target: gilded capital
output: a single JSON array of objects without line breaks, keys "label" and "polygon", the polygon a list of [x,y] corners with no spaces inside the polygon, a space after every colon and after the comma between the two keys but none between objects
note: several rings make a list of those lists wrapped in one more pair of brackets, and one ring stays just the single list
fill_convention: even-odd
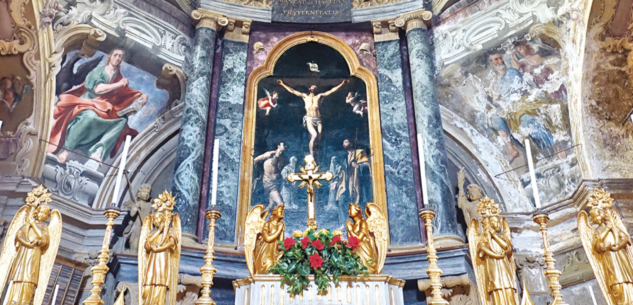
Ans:
[{"label": "gilded capital", "polygon": [[388,19],[386,20],[380,20],[372,21],[372,24],[375,41],[386,41],[395,40],[399,39],[398,28],[395,24],[396,19]]},{"label": "gilded capital", "polygon": [[92,57],[96,52],[101,43],[106,40],[106,34],[101,29],[93,28],[89,33],[86,39],[83,41],[81,50],[79,51],[87,57]]},{"label": "gilded capital", "polygon": [[209,28],[217,32],[218,26],[227,26],[229,23],[229,19],[225,16],[221,14],[207,10],[201,9],[192,11],[191,15],[196,29],[202,27]]},{"label": "gilded capital", "polygon": [[395,26],[399,27],[403,27],[407,32],[413,29],[418,28],[422,28],[426,29],[431,20],[433,15],[431,11],[423,10],[419,10],[408,13],[400,15],[395,19]]},{"label": "gilded capital", "polygon": [[226,27],[225,39],[234,41],[247,42],[249,41],[249,37],[252,21],[253,20],[247,19],[242,19],[230,17],[226,17],[228,18],[228,23]]}]

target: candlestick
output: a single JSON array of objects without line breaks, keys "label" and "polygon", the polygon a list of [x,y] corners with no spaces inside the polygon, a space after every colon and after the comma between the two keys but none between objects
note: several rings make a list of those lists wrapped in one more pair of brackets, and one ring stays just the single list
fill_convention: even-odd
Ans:
[{"label": "candlestick", "polygon": [[555,268],[555,260],[551,251],[548,239],[547,227],[547,223],[549,219],[548,215],[544,213],[540,213],[533,216],[533,221],[538,224],[539,224],[542,235],[544,250],[544,254],[546,266],[545,274],[548,278],[550,283],[551,294],[552,298],[557,305],[568,305],[563,299],[561,292],[562,287],[559,282],[559,279],[562,273]]},{"label": "candlestick", "polygon": [[115,219],[120,215],[120,211],[116,206],[112,206],[103,212],[107,219],[105,234],[101,249],[98,258],[98,264],[91,269],[92,275],[92,289],[90,290],[91,294],[87,299],[83,301],[82,305],[103,305],[103,301],[100,296],[102,284],[104,284],[106,275],[109,270],[106,264],[109,258],[109,250],[110,240]]},{"label": "candlestick", "polygon": [[217,182],[218,178],[219,156],[219,139],[215,139],[214,142],[213,158],[212,169],[212,192],[211,205],[214,206],[216,205],[217,197]]},{"label": "candlestick", "polygon": [[592,299],[594,305],[597,305],[597,303],[593,290],[594,289],[590,286],[586,286],[587,290],[588,289]]},{"label": "candlestick", "polygon": [[420,174],[422,190],[423,198],[423,204],[424,208],[429,206],[428,197],[428,193],[426,180],[425,169],[425,160],[423,144],[423,139],[422,134],[418,134],[417,136],[418,142],[418,150],[419,160]]},{"label": "candlestick", "polygon": [[59,284],[57,284],[55,289],[53,295],[51,302],[51,305],[55,305],[56,303],[56,299],[58,292],[59,288]]},{"label": "candlestick", "polygon": [[212,263],[214,259],[214,239],[216,222],[221,216],[221,212],[215,208],[211,208],[205,212],[205,216],[209,221],[209,234],[205,257],[204,258],[206,264],[200,268],[202,279],[201,283],[203,287],[200,298],[194,303],[197,305],[215,305],[216,303],[212,299],[210,295],[211,291],[211,287],[213,284],[213,277],[217,270],[217,269],[213,267]]},{"label": "candlestick", "polygon": [[447,305],[450,303],[442,297],[441,289],[442,287],[441,279],[442,271],[437,264],[438,259],[437,252],[434,246],[433,237],[433,226],[432,221],[435,216],[434,210],[427,208],[424,209],[420,210],[419,215],[425,222],[427,237],[427,259],[429,262],[429,266],[426,271],[430,278],[432,290],[431,294],[432,298],[428,304],[431,305]]},{"label": "candlestick", "polygon": [[526,151],[527,159],[532,186],[533,195],[535,203],[536,208],[540,210],[541,206],[540,199],[538,193],[538,188],[537,181],[535,175],[533,160],[530,143],[529,139],[526,138],[524,142]]},{"label": "candlestick", "polygon": [[10,292],[12,287],[13,282],[12,279],[9,283],[8,287],[7,285],[7,290],[5,294],[4,299],[3,305],[7,305],[8,304]]},{"label": "candlestick", "polygon": [[119,166],[118,172],[112,199],[112,205],[114,206],[118,206],[118,197],[121,185],[121,183],[127,160],[127,156],[129,151],[129,147],[131,142],[131,136],[127,134],[121,160]]}]

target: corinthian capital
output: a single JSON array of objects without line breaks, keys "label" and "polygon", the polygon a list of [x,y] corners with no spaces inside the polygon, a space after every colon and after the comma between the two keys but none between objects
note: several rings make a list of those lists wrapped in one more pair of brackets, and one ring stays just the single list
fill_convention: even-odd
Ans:
[{"label": "corinthian capital", "polygon": [[192,11],[191,15],[196,29],[202,27],[209,28],[217,32],[218,26],[222,27],[229,24],[229,19],[225,16],[221,14],[207,10],[201,9]]},{"label": "corinthian capital", "polygon": [[417,28],[425,28],[429,25],[433,15],[431,11],[423,10],[418,10],[412,12],[400,15],[396,18],[394,24],[398,27],[403,27],[407,31]]}]

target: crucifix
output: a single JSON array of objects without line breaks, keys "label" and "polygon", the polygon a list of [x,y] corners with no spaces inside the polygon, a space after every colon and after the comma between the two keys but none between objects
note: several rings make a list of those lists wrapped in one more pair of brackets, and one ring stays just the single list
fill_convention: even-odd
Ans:
[{"label": "crucifix", "polygon": [[287,180],[292,183],[293,182],[302,181],[299,187],[302,188],[307,185],[308,215],[308,223],[307,227],[315,230],[316,231],[318,227],[316,221],[315,216],[314,195],[315,191],[314,186],[318,188],[322,186],[319,180],[331,181],[333,178],[332,172],[328,171],[324,173],[318,173],[318,167],[312,155],[306,155],[304,159],[306,164],[305,167],[300,167],[301,173],[292,173],[287,176]]}]

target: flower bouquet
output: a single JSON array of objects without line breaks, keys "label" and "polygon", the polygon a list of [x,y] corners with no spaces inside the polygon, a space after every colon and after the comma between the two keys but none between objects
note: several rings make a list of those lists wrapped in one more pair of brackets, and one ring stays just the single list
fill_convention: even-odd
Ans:
[{"label": "flower bouquet", "polygon": [[360,274],[368,276],[368,271],[361,261],[359,256],[352,251],[359,246],[359,239],[351,235],[348,241],[342,238],[343,233],[339,230],[333,232],[323,229],[316,232],[312,228],[302,232],[296,230],[293,236],[279,242],[283,249],[283,254],[278,262],[266,272],[281,275],[281,282],[289,287],[288,292],[292,294],[300,294],[310,282],[308,276],[313,274],[320,293],[326,293],[330,280],[337,284],[341,275],[356,276]]}]

